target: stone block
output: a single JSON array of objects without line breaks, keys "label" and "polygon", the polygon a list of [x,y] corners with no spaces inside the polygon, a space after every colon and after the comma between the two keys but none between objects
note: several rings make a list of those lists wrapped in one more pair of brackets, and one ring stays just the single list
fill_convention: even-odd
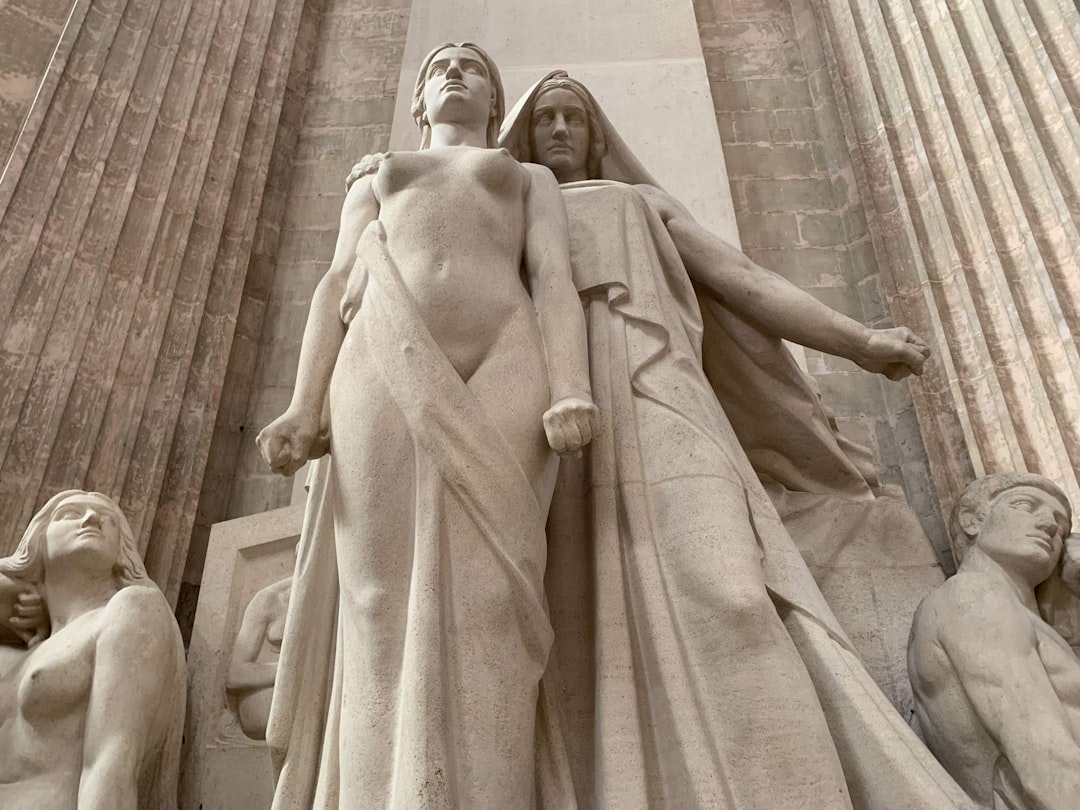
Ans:
[{"label": "stone block", "polygon": [[812,110],[804,109],[797,110],[776,110],[776,126],[790,131],[792,141],[799,142],[815,141],[820,139],[816,118]]},{"label": "stone block", "polygon": [[802,75],[803,69],[800,54],[793,46],[776,48],[746,48],[722,51],[711,61],[718,66],[717,72],[729,80],[738,79],[757,81],[766,78],[788,81],[788,77]]},{"label": "stone block", "polygon": [[799,211],[830,211],[834,207],[831,183],[825,178],[790,178],[781,180],[757,179],[749,181],[745,186],[746,202],[749,210],[755,212]]},{"label": "stone block", "polygon": [[[801,288],[847,286],[843,271],[846,254],[844,248],[786,247],[772,249],[760,248],[750,248],[746,252],[755,262],[781,275]],[[792,242],[797,237],[792,234]]]},{"label": "stone block", "polygon": [[749,103],[746,82],[740,81],[714,80],[710,79],[709,85],[715,110],[720,111],[726,111],[745,110],[749,109]]},{"label": "stone block", "polygon": [[[772,112],[762,111],[751,111],[749,112],[738,112],[733,115],[734,125],[736,136],[733,140],[738,143],[768,143],[770,139],[771,120],[773,116]],[[730,165],[728,171],[732,171]]]},{"label": "stone block", "polygon": [[786,176],[807,177],[816,172],[814,157],[810,146],[797,144],[789,146],[769,145],[749,145],[735,144],[725,146],[724,151],[727,168],[732,176],[743,175],[763,177],[782,177]]},{"label": "stone block", "polygon": [[798,219],[800,236],[804,243],[814,246],[831,246],[846,245],[847,241],[844,228],[844,219],[839,215],[832,213],[800,213]]},{"label": "stone block", "polygon": [[273,782],[269,752],[263,741],[251,740],[241,729],[236,701],[226,690],[230,660],[246,607],[256,593],[267,586],[291,576],[295,563],[294,550],[302,526],[303,506],[285,508],[213,525],[211,532],[189,651],[189,718],[185,736],[180,807],[184,810],[266,810],[273,797]]},{"label": "stone block", "polygon": [[795,214],[787,213],[753,214],[747,213],[738,217],[739,230],[744,247],[758,246],[771,247],[780,247],[787,246],[790,242],[792,234],[797,232],[797,220]]},{"label": "stone block", "polygon": [[812,107],[813,103],[806,78],[771,78],[746,80],[747,97],[750,109],[759,109],[776,110],[806,108]]},{"label": "stone block", "polygon": [[880,386],[874,376],[861,371],[836,372],[818,377],[817,380],[825,405],[836,414],[844,416],[859,416],[883,413],[884,408]]}]

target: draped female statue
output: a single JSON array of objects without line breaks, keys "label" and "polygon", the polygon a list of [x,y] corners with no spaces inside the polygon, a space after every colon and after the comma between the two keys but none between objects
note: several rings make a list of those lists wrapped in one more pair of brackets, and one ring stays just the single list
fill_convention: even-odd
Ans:
[{"label": "draped female statue", "polygon": [[478,47],[440,45],[422,62],[412,106],[422,136],[421,151],[388,154],[377,171],[352,185],[345,200],[335,256],[312,301],[292,404],[257,440],[271,467],[287,475],[323,450],[319,416],[327,409],[330,452],[312,489],[267,735],[280,772],[274,808],[528,808],[533,788],[533,732],[538,690],[552,636],[543,598],[546,545],[544,525],[559,452],[575,452],[590,440],[597,416],[589,392],[583,318],[570,275],[564,207],[556,182],[547,168],[524,166],[494,145],[504,105],[496,66]]},{"label": "draped female statue", "polygon": [[[678,810],[682,808],[939,808],[971,805],[874,684],[825,601],[758,478],[759,474],[792,489],[872,498],[864,469],[849,456],[804,376],[780,342],[781,337],[841,356],[895,379],[920,371],[928,348],[908,329],[871,330],[829,309],[701,227],[642,167],[585,87],[557,70],[532,88],[504,121],[500,140],[518,158],[547,165],[561,183],[568,214],[573,277],[586,310],[592,384],[602,422],[585,459],[564,461],[549,521],[550,560],[547,582],[556,640],[544,688],[559,698],[558,712],[579,806]],[[713,321],[711,339],[704,342],[705,316]]]}]

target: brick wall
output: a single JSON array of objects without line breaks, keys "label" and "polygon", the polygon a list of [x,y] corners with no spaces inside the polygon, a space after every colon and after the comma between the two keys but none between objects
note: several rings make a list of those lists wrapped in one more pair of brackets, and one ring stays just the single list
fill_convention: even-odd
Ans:
[{"label": "brick wall", "polygon": [[[858,183],[849,156],[849,137],[843,130],[827,61],[809,0],[695,0],[695,7],[743,248],[754,261],[783,275],[831,307],[871,326],[891,326],[879,292],[878,268],[866,224]],[[873,450],[882,482],[901,485],[948,571],[951,560],[908,387],[864,372],[848,361],[807,350],[807,364],[843,434]]]}]

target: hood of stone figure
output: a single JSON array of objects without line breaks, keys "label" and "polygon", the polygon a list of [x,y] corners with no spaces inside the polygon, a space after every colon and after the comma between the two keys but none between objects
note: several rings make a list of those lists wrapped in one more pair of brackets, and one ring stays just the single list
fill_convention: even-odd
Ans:
[{"label": "hood of stone figure", "polygon": [[[569,77],[565,70],[554,70],[542,77],[516,102],[504,120],[499,132],[499,145],[507,149],[514,157],[523,162],[534,162],[531,148],[530,129],[533,108],[544,84],[553,78],[573,84],[592,106],[599,125],[603,146],[600,169],[600,179],[636,184],[659,185],[633,153],[613,126],[592,94],[582,83]],[[590,133],[592,138],[596,139],[597,133]]]}]

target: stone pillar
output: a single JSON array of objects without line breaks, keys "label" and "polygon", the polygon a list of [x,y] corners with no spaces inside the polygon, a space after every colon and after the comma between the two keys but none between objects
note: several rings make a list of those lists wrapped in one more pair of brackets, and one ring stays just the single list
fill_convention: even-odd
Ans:
[{"label": "stone pillar", "polygon": [[871,233],[889,308],[897,321],[909,324],[931,341],[936,353],[923,378],[913,382],[914,399],[942,507],[947,514],[966,482],[988,473],[1018,469],[1041,473],[1062,486],[1074,502],[1080,494],[1076,471],[1080,464],[1080,278],[1075,269],[1080,250],[1080,122],[1080,11],[1067,0],[946,0],[811,0],[820,25],[860,187],[864,190]]},{"label": "stone pillar", "polygon": [[54,491],[74,487],[99,490],[117,498],[135,530],[152,576],[174,603],[182,575],[235,324],[302,3],[271,0],[79,0],[0,184],[0,380],[0,524],[5,532],[0,551],[10,551],[31,514]]}]

